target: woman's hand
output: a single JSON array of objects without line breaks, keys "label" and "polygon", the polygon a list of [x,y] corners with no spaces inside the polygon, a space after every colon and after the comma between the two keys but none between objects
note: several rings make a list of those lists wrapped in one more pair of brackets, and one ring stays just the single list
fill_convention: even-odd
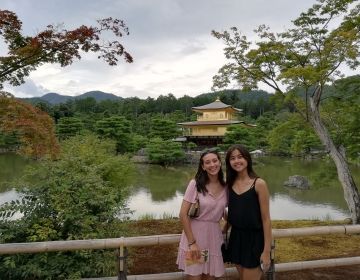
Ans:
[{"label": "woman's hand", "polygon": [[260,264],[261,262],[263,272],[267,272],[270,268],[271,261],[270,258],[270,252],[263,252],[260,257]]},{"label": "woman's hand", "polygon": [[195,260],[200,259],[201,255],[200,249],[199,248],[197,244],[195,243],[191,245],[190,244],[189,249],[192,261],[193,260]]}]

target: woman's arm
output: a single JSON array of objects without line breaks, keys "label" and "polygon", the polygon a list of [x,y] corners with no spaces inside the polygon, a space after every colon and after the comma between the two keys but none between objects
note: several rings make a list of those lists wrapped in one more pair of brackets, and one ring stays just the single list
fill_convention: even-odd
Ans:
[{"label": "woman's arm", "polygon": [[264,247],[263,252],[260,258],[264,265],[266,271],[270,266],[270,258],[271,246],[272,234],[270,214],[269,205],[269,193],[268,188],[266,183],[263,179],[259,178],[256,183],[256,189],[260,206],[261,215],[264,234]]},{"label": "woman's arm", "polygon": [[[192,231],[191,226],[190,217],[188,216],[188,212],[190,208],[191,204],[192,203],[186,200],[183,200],[181,206],[179,216],[183,229],[188,241],[188,247],[191,252],[192,252],[192,256],[197,259],[200,258],[200,252],[199,248],[196,243],[196,239]],[[188,187],[189,188],[190,187],[190,183]]]},{"label": "woman's arm", "polygon": [[187,201],[183,200],[180,210],[180,212],[179,217],[183,227],[183,229],[187,238],[188,242],[191,243],[194,241],[196,241],[191,229],[190,218],[187,214],[191,205],[191,203]]}]

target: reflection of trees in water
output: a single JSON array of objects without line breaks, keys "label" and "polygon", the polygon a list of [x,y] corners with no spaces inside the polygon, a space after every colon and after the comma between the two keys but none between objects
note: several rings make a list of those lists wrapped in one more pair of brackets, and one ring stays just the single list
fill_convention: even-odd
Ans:
[{"label": "reflection of trees in water", "polygon": [[[309,203],[332,205],[347,211],[348,208],[344,198],[343,191],[340,183],[338,180],[336,169],[333,163],[327,160],[322,159],[306,160],[298,158],[266,157],[256,159],[257,163],[254,167],[259,176],[263,177],[268,182],[271,195],[278,193],[285,194],[297,201]],[[306,176],[309,180],[311,185],[310,190],[301,190],[294,188],[283,187],[283,183],[292,175],[299,175]],[[355,181],[359,181],[360,178],[355,178]]]},{"label": "reflection of trees in water", "polygon": [[312,187],[316,189],[320,188],[333,187],[341,187],[340,183],[339,183],[335,166],[333,165],[328,164],[328,166],[323,166],[319,169],[315,169],[310,175],[309,173],[309,179],[312,183]]},{"label": "reflection of trees in water", "polygon": [[144,188],[149,191],[150,191],[152,200],[156,202],[157,201],[165,201],[170,199],[174,197],[178,191],[184,192],[189,181],[194,175],[196,170],[194,166],[179,166],[166,168],[156,165],[138,165],[135,174],[135,181],[134,185],[135,189]]},{"label": "reflection of trees in water", "polygon": [[[254,167],[257,173],[268,182],[269,187],[272,197],[276,194],[282,194],[290,197],[290,198],[303,204],[321,204],[330,205],[347,211],[347,206],[345,202],[341,186],[337,178],[337,174],[334,165],[330,162],[326,160],[305,160],[298,158],[272,157],[260,157],[254,159]],[[189,181],[195,174],[197,166],[193,165],[189,166],[177,166],[168,168],[164,168],[156,165],[139,165],[135,174],[135,191],[142,188],[150,192],[153,202],[165,201],[171,199],[175,196],[177,191],[183,194]],[[286,188],[282,185],[290,176],[295,174],[305,176],[311,181],[311,189],[306,191],[292,188]],[[354,179],[358,182],[360,177]]]},{"label": "reflection of trees in water", "polygon": [[348,208],[344,198],[342,189],[339,182],[339,187],[325,187],[320,189],[310,190],[301,190],[293,188],[286,188],[287,194],[292,198],[304,204],[315,204],[330,205],[334,207],[334,208],[338,208],[342,210],[348,211]]},{"label": "reflection of trees in water", "polygon": [[28,165],[29,161],[22,157],[14,154],[0,154],[0,192],[4,192],[8,190],[12,189],[13,185],[11,183],[12,180],[19,178],[22,174],[24,170],[26,165]]},{"label": "reflection of trees in water", "polygon": [[[297,158],[273,157],[260,157],[254,159],[254,167],[259,176],[263,177],[268,183],[271,194],[273,196],[278,193],[288,196],[294,200],[303,203],[328,204],[342,209],[347,210],[342,188],[338,180],[335,168],[333,164],[326,160],[304,160]],[[133,192],[143,189],[151,193],[151,199],[155,202],[160,202],[169,200],[176,196],[176,192],[184,193],[189,180],[195,176],[197,165],[176,166],[168,168],[164,168],[156,165],[143,164],[138,166],[133,178],[134,186]],[[11,189],[11,184],[2,184],[2,182],[17,178],[22,175],[25,166],[29,163],[23,158],[10,153],[6,155],[0,155],[0,194]],[[286,188],[282,185],[290,176],[296,174],[308,177],[311,183],[311,190],[305,191],[290,188]],[[358,185],[360,184],[360,167],[353,166],[353,175],[355,180]]]}]

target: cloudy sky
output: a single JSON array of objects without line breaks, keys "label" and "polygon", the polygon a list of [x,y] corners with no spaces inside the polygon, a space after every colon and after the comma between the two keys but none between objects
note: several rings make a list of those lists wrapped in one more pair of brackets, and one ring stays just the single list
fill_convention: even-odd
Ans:
[{"label": "cloudy sky", "polygon": [[[121,41],[134,58],[134,63],[128,64],[122,61],[118,66],[111,67],[90,54],[84,55],[82,61],[76,61],[70,66],[63,68],[56,65],[45,64],[32,73],[25,84],[19,87],[6,86],[6,90],[19,97],[39,96],[51,92],[74,96],[92,90],[99,90],[115,94],[122,97],[136,96],[140,98],[155,97],[172,93],[178,98],[185,95],[194,96],[211,91],[212,78],[224,63],[223,46],[220,41],[211,36],[211,30],[222,31],[234,26],[250,37],[254,28],[261,24],[266,24],[275,31],[279,31],[290,26],[292,20],[316,2],[314,0],[159,0],[1,0],[0,9],[6,9],[15,12],[23,23],[23,32],[27,35],[34,35],[48,24],[64,24],[65,29],[73,29],[83,24],[95,25],[97,19],[111,17],[125,20],[131,34]],[[7,55],[4,45],[0,42],[0,55]]]}]

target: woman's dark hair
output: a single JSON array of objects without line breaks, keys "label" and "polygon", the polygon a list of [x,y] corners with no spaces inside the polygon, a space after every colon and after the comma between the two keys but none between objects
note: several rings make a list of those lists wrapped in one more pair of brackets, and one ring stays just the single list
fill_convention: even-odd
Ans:
[{"label": "woman's dark hair", "polygon": [[[208,192],[206,188],[206,184],[209,182],[209,178],[207,173],[203,168],[203,163],[204,165],[203,159],[206,155],[211,153],[216,155],[221,164],[221,159],[219,154],[217,150],[215,149],[208,149],[204,151],[203,151],[200,157],[197,172],[195,176],[196,186],[198,192],[202,192],[204,194]],[[222,170],[221,165],[220,168],[218,175],[218,179],[221,185],[225,186],[224,174]]]},{"label": "woman's dark hair", "polygon": [[237,144],[230,147],[227,152],[225,160],[226,164],[226,182],[228,187],[232,187],[235,181],[237,176],[237,172],[231,167],[230,162],[230,157],[233,151],[238,150],[247,162],[247,171],[250,178],[256,178],[258,177],[254,170],[253,171],[252,163],[252,159],[250,154],[248,150],[243,146],[239,144]]}]

